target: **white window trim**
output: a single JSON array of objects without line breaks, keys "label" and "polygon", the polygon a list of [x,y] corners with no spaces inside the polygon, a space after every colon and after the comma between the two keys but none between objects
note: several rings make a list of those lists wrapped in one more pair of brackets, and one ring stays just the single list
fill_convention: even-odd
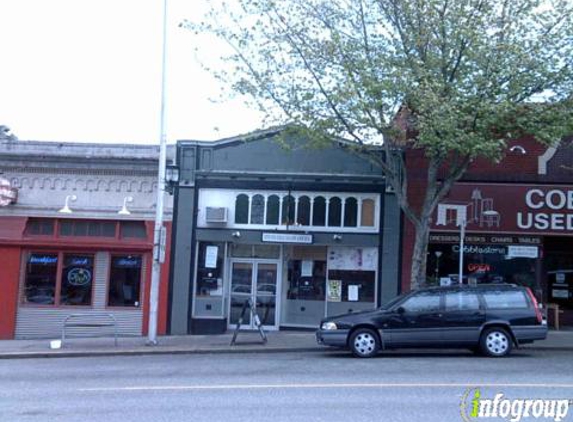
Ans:
[{"label": "white window trim", "polygon": [[[310,220],[308,226],[298,226],[294,224],[288,225],[288,231],[299,232],[337,232],[346,233],[350,232],[363,233],[377,233],[380,228],[381,194],[377,193],[346,192],[294,191],[279,191],[220,189],[207,188],[200,191],[205,195],[200,197],[199,209],[203,210],[208,206],[228,206],[229,216],[228,223],[224,226],[228,228],[262,230],[287,230],[287,224],[282,224],[283,218],[283,199],[290,194],[295,199],[295,217],[298,218],[299,206],[299,199],[303,196],[307,196],[310,200]],[[265,198],[263,224],[250,224],[251,219],[252,199],[257,193]],[[242,194],[246,195],[249,201],[248,210],[249,210],[248,219],[249,223],[235,223],[235,217],[236,197]],[[357,202],[357,227],[345,227],[344,223],[346,199],[354,197]],[[340,226],[328,226],[330,200],[337,196],[341,201],[341,217]],[[268,200],[273,195],[279,196],[279,224],[266,224],[268,213]],[[322,196],[325,200],[325,226],[313,226],[315,199]],[[362,204],[367,199],[374,200],[374,226],[362,226]],[[230,199],[222,203],[216,201],[217,193],[224,193],[225,198]],[[211,227],[205,222],[199,222],[199,227]]]}]

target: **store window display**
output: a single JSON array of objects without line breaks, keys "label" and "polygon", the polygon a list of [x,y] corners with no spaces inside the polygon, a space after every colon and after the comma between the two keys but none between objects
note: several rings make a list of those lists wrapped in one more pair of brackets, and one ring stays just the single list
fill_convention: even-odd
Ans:
[{"label": "store window display", "polygon": [[[463,283],[476,284],[511,283],[528,287],[541,299],[541,291],[537,277],[536,266],[538,258],[514,257],[509,253],[509,245],[489,244],[470,244],[464,247],[464,254]],[[429,247],[427,266],[427,279],[429,285],[446,285],[458,282],[459,266],[459,244],[437,244],[433,243]]]}]

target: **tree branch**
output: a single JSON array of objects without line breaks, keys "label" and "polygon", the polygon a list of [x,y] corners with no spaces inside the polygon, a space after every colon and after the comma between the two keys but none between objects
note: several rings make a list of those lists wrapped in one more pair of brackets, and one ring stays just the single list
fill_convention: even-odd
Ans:
[{"label": "tree branch", "polygon": [[[341,122],[346,129],[347,133],[357,142],[361,145],[363,142],[362,138],[357,134],[355,130],[342,113],[341,113],[329,94],[327,89],[323,85],[321,80],[311,65],[308,59],[291,34],[290,28],[285,18],[280,15],[276,9],[274,9],[277,16],[284,26],[284,35],[288,40],[290,45],[296,52],[303,63],[304,67],[309,73],[315,82],[320,92],[337,119]],[[295,32],[294,34],[299,42],[305,45],[307,44],[304,36],[301,36]]]}]

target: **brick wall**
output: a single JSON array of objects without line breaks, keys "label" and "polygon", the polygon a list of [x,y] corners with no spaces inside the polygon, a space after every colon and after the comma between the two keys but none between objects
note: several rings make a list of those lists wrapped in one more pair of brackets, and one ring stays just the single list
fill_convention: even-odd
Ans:
[{"label": "brick wall", "polygon": [[[542,182],[545,178],[549,179],[551,175],[547,177],[538,175],[539,157],[546,152],[547,146],[540,144],[531,137],[525,137],[520,139],[509,141],[506,155],[498,163],[483,159],[478,159],[474,161],[462,179],[463,181],[486,182]],[[406,163],[408,170],[408,196],[410,204],[418,210],[422,204],[426,189],[427,163],[422,150],[411,150],[406,152]],[[413,252],[415,231],[413,226],[405,216],[402,252],[402,275],[401,282],[402,292],[410,289],[411,256]],[[445,175],[445,169],[442,169],[442,174]]]}]

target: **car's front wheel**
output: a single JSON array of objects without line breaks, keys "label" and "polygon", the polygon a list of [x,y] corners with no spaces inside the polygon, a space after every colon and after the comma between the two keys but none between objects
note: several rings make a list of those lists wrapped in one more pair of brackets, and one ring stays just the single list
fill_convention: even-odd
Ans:
[{"label": "car's front wheel", "polygon": [[485,330],[482,334],[480,340],[480,348],[483,354],[490,357],[503,357],[509,355],[512,349],[512,340],[510,334],[506,329],[499,327],[493,327]]},{"label": "car's front wheel", "polygon": [[367,328],[359,328],[352,333],[349,344],[351,350],[355,357],[369,358],[376,355],[380,348],[380,341],[378,335],[374,330]]}]

